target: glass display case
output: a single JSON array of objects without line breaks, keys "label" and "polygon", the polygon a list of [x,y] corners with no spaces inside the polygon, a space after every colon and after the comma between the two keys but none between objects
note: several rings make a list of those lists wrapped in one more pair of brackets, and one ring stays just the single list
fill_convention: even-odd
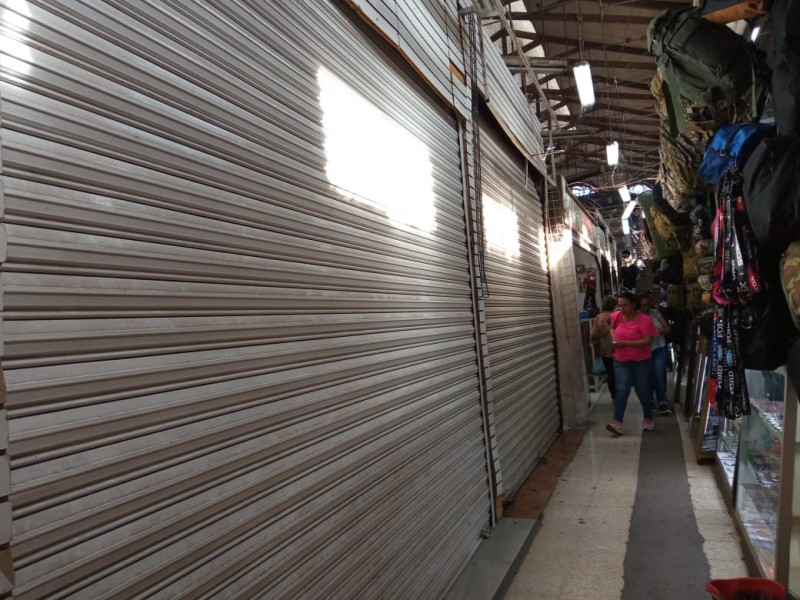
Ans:
[{"label": "glass display case", "polygon": [[682,406],[685,419],[689,419],[692,415],[694,386],[697,377],[698,359],[700,352],[701,338],[700,327],[698,323],[694,322],[688,327],[687,339],[683,348],[681,364],[682,364],[681,376],[678,385],[676,385],[676,393],[680,395],[678,401]]},{"label": "glass display case", "polygon": [[708,382],[710,375],[711,362],[709,358],[709,346],[708,341],[705,337],[701,336],[695,360],[695,376],[692,385],[692,408],[689,419],[689,433],[698,463],[713,460],[716,454],[720,420],[710,408],[709,388]]},{"label": "glass display case", "polygon": [[716,457],[728,495],[731,497],[734,487],[740,435],[740,420],[724,419],[720,419],[717,440]]},{"label": "glass display case", "polygon": [[[720,465],[734,488],[733,496],[736,512],[752,556],[762,575],[789,585],[791,563],[793,573],[800,557],[800,540],[798,536],[800,511],[796,510],[793,491],[795,455],[798,451],[796,441],[797,399],[784,369],[769,372],[747,371],[746,375],[752,413],[736,421],[724,419],[717,442],[717,455]],[[731,459],[736,467],[730,472]],[[790,485],[781,485],[785,480]]]}]

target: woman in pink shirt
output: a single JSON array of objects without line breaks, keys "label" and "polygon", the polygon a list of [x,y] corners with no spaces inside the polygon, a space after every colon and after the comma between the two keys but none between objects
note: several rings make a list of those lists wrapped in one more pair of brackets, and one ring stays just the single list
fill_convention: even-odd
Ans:
[{"label": "woman in pink shirt", "polygon": [[619,311],[613,314],[611,321],[614,351],[614,367],[616,383],[614,420],[607,426],[608,430],[616,435],[623,435],[623,420],[631,387],[635,388],[636,393],[644,412],[644,431],[654,430],[652,397],[653,393],[653,382],[651,358],[651,348],[653,340],[658,334],[649,316],[639,312],[639,300],[633,293],[623,292],[618,299]]}]

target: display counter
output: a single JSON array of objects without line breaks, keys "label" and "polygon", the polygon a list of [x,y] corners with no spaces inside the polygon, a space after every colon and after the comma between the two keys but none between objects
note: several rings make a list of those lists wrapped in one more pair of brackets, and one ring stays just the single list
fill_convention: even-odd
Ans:
[{"label": "display counter", "polygon": [[[704,403],[697,401],[692,421],[696,421],[696,430],[705,432],[704,441],[713,438],[718,479],[733,507],[736,520],[743,537],[751,568],[761,576],[779,581],[796,593],[800,588],[800,494],[794,494],[794,482],[798,481],[800,445],[797,439],[797,397],[784,369],[769,372],[747,371],[746,375],[752,413],[736,420],[717,418],[713,430],[710,426],[712,416],[703,418]],[[696,450],[704,451],[709,447],[707,443],[696,446]]]}]

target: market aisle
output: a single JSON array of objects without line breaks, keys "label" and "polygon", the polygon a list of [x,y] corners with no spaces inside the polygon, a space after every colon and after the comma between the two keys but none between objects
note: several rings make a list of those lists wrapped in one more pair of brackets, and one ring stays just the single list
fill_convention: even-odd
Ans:
[{"label": "market aisle", "polygon": [[684,458],[678,420],[672,417],[658,419],[656,431],[642,435],[637,489],[625,561],[625,585],[623,593],[623,600],[687,598],[703,598],[706,583],[710,577],[709,563],[703,551],[703,539],[699,533],[694,513]]},{"label": "market aisle", "polygon": [[542,516],[542,526],[504,598],[511,600],[538,599],[590,600],[707,598],[702,590],[708,578],[744,576],[746,572],[738,537],[710,467],[696,464],[686,437],[683,417],[662,417],[657,420],[657,429],[642,441],[642,411],[635,399],[629,404],[624,436],[614,439],[605,429],[613,414],[606,394],[594,410],[584,440],[558,484]]}]

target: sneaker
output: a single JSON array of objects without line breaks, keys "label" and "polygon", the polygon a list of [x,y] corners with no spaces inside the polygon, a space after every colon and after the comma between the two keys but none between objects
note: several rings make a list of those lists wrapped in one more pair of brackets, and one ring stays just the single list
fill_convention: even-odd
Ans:
[{"label": "sneaker", "polygon": [[643,427],[643,431],[652,431],[655,429],[654,420],[652,419],[644,419]]},{"label": "sneaker", "polygon": [[623,433],[622,422],[618,421],[619,420],[615,420],[607,425],[606,429],[610,432],[616,435],[622,435]]},{"label": "sneaker", "polygon": [[659,408],[658,413],[659,415],[664,416],[668,416],[672,414],[672,412],[666,405],[664,406]]}]

